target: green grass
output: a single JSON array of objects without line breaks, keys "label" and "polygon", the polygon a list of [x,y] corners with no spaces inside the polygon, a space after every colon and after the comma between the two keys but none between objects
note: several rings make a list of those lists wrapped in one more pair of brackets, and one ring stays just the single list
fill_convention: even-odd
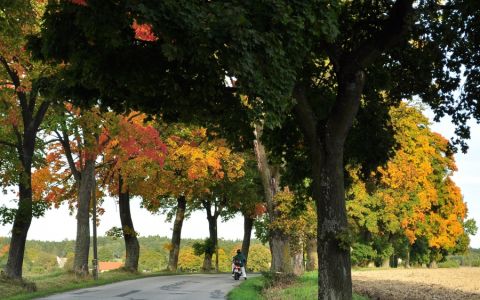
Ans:
[{"label": "green grass", "polygon": [[[303,276],[299,277],[295,283],[277,286],[266,289],[263,288],[266,283],[264,277],[258,277],[252,278],[244,282],[238,287],[231,291],[228,295],[228,300],[257,299],[268,300],[273,299],[277,300],[304,299],[316,299],[318,291],[317,280],[317,272],[306,272]],[[367,300],[369,299],[357,294],[353,294],[353,300]]]},{"label": "green grass", "polygon": [[[118,270],[119,271],[112,271],[99,274],[99,279],[96,281],[90,276],[83,278],[76,276],[72,273],[63,272],[59,272],[46,275],[26,277],[24,281],[12,281],[4,278],[0,278],[0,293],[2,299],[9,300],[17,300],[30,299],[77,289],[107,284],[120,281],[135,279],[154,276],[169,275],[173,273],[155,273],[143,274],[139,273],[135,274]],[[37,291],[32,291],[35,287]]]},{"label": "green grass", "polygon": [[261,295],[262,290],[264,285],[264,278],[261,276],[257,277],[249,277],[249,279],[241,283],[240,286],[232,290],[228,295],[228,299],[235,300],[241,300],[245,299],[254,300],[260,300],[265,299]]}]

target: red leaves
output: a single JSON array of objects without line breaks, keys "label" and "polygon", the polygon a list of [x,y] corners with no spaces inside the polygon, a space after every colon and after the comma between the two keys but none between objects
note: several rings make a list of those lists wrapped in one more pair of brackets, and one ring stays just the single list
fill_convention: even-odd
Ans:
[{"label": "red leaves", "polygon": [[132,28],[134,29],[135,33],[135,39],[145,41],[151,42],[159,40],[158,39],[158,37],[154,34],[152,30],[152,26],[149,24],[138,24],[136,20],[133,21]]},{"label": "red leaves", "polygon": [[88,6],[87,2],[85,1],[87,0],[70,0],[71,3],[82,6]]},{"label": "red leaves", "polygon": [[256,204],[255,205],[255,210],[254,215],[255,217],[263,215],[267,210],[265,205],[262,203],[258,203]]},{"label": "red leaves", "polygon": [[157,162],[161,167],[163,164],[165,159],[165,155],[167,151],[166,146],[160,138],[159,133],[153,126],[129,122],[125,117],[120,122],[120,133],[117,137],[118,143],[122,151],[129,159],[142,156]]}]

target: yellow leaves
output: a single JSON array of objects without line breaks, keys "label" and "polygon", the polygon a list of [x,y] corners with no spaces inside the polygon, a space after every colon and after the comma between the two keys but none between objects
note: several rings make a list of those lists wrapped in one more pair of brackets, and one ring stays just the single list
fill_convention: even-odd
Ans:
[{"label": "yellow leaves", "polygon": [[460,222],[456,214],[451,214],[446,218],[438,214],[433,213],[430,217],[430,221],[433,230],[430,232],[429,241],[429,246],[435,248],[443,248],[450,249],[455,247],[457,239],[464,233],[462,222]]},{"label": "yellow leaves", "polygon": [[217,139],[209,140],[207,137],[207,132],[205,128],[190,128],[186,127],[179,130],[179,134],[175,135],[171,135],[165,140],[168,148],[168,155],[165,162],[167,170],[175,170],[175,172],[166,173],[173,181],[177,182],[178,193],[184,194],[185,192],[210,193],[209,187],[213,186],[226,179],[233,182],[244,175],[243,166],[244,162],[243,158],[231,150],[227,145],[226,141],[222,139]]},{"label": "yellow leaves", "polygon": [[163,246],[164,249],[169,252],[169,251],[173,250],[174,246],[173,243],[169,242],[166,242]]},{"label": "yellow leaves", "polygon": [[313,236],[316,234],[316,213],[314,207],[313,201],[306,204],[306,209],[296,210],[295,203],[295,195],[287,188],[284,189],[275,194],[274,199],[276,213],[275,218],[268,226],[271,229],[278,229],[293,238],[305,238],[306,235]]},{"label": "yellow leaves", "polygon": [[[419,110],[403,103],[397,108],[393,108],[390,113],[396,133],[395,136],[398,146],[393,156],[385,165],[378,168],[371,176],[370,180],[379,183],[367,193],[365,184],[356,174],[357,170],[353,168],[349,170],[353,183],[350,189],[347,193],[347,197],[358,203],[347,203],[349,217],[353,219],[356,225],[365,228],[371,233],[377,233],[377,229],[381,229],[379,235],[383,231],[393,233],[401,231],[412,245],[420,237],[426,237],[430,247],[448,249],[454,247],[456,242],[463,231],[462,223],[466,215],[466,208],[462,198],[460,190],[450,178],[452,171],[456,169],[455,162],[448,150],[448,141],[439,134],[431,132],[428,126],[428,119],[422,115]],[[374,226],[376,221],[379,227]]]}]

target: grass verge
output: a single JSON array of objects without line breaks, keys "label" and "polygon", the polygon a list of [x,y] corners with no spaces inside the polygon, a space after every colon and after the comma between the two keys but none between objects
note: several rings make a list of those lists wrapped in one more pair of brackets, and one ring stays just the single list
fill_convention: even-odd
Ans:
[{"label": "grass verge", "polygon": [[72,290],[107,284],[120,281],[156,276],[167,275],[174,275],[171,273],[150,273],[146,274],[138,273],[134,273],[118,270],[99,274],[99,279],[95,281],[91,276],[84,278],[76,276],[74,273],[64,272],[59,272],[41,276],[36,276],[28,277],[21,281],[17,280],[13,281],[0,276],[0,291],[1,299],[10,300],[20,300],[31,299]]},{"label": "grass verge", "polygon": [[[240,300],[244,299],[265,300],[279,300],[302,299],[316,299],[318,294],[317,277],[317,272],[308,272],[298,278],[293,282],[287,280],[282,283],[273,285],[269,284],[269,280],[262,276],[249,279],[231,291],[228,295],[228,300]],[[353,294],[353,300],[369,300],[367,298],[357,294]]]},{"label": "grass verge", "polygon": [[228,297],[229,300],[241,300],[245,299],[254,300],[260,300],[264,299],[262,295],[262,291],[265,284],[265,279],[262,275],[257,277],[249,277],[249,279],[241,283],[240,285],[229,292]]}]

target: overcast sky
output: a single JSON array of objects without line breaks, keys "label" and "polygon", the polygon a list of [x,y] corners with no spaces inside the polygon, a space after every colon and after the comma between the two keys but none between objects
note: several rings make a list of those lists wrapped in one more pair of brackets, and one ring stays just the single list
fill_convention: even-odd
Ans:
[{"label": "overcast sky", "polygon": [[[479,199],[480,191],[480,126],[472,123],[472,138],[468,143],[470,147],[467,154],[455,154],[458,169],[453,178],[461,190],[469,209],[469,218],[474,218],[480,226],[480,203]],[[75,217],[70,215],[67,209],[64,205],[60,209],[47,211],[45,217],[33,220],[28,235],[28,239],[58,241],[66,239],[75,239],[76,229]],[[142,236],[157,235],[170,237],[172,224],[165,221],[164,217],[160,215],[152,215],[145,210],[140,208],[138,199],[133,199],[131,205],[132,217],[136,231]],[[189,238],[206,238],[208,234],[208,225],[205,212],[197,212],[184,222],[182,237]],[[103,235],[109,229],[114,226],[120,227],[120,221],[116,201],[111,198],[105,200],[104,205],[106,212],[101,218],[98,234]],[[220,238],[241,240],[243,236],[243,220],[241,216],[237,217],[225,223],[219,224],[218,233]],[[453,135],[453,127],[447,118],[438,123],[432,124],[432,129],[448,138]],[[0,236],[10,236],[11,225],[0,226]],[[480,233],[471,238],[471,247],[480,248]],[[10,201],[11,196],[1,196],[0,205],[6,204],[11,207],[15,204]],[[432,116],[427,111],[427,116]]]}]

